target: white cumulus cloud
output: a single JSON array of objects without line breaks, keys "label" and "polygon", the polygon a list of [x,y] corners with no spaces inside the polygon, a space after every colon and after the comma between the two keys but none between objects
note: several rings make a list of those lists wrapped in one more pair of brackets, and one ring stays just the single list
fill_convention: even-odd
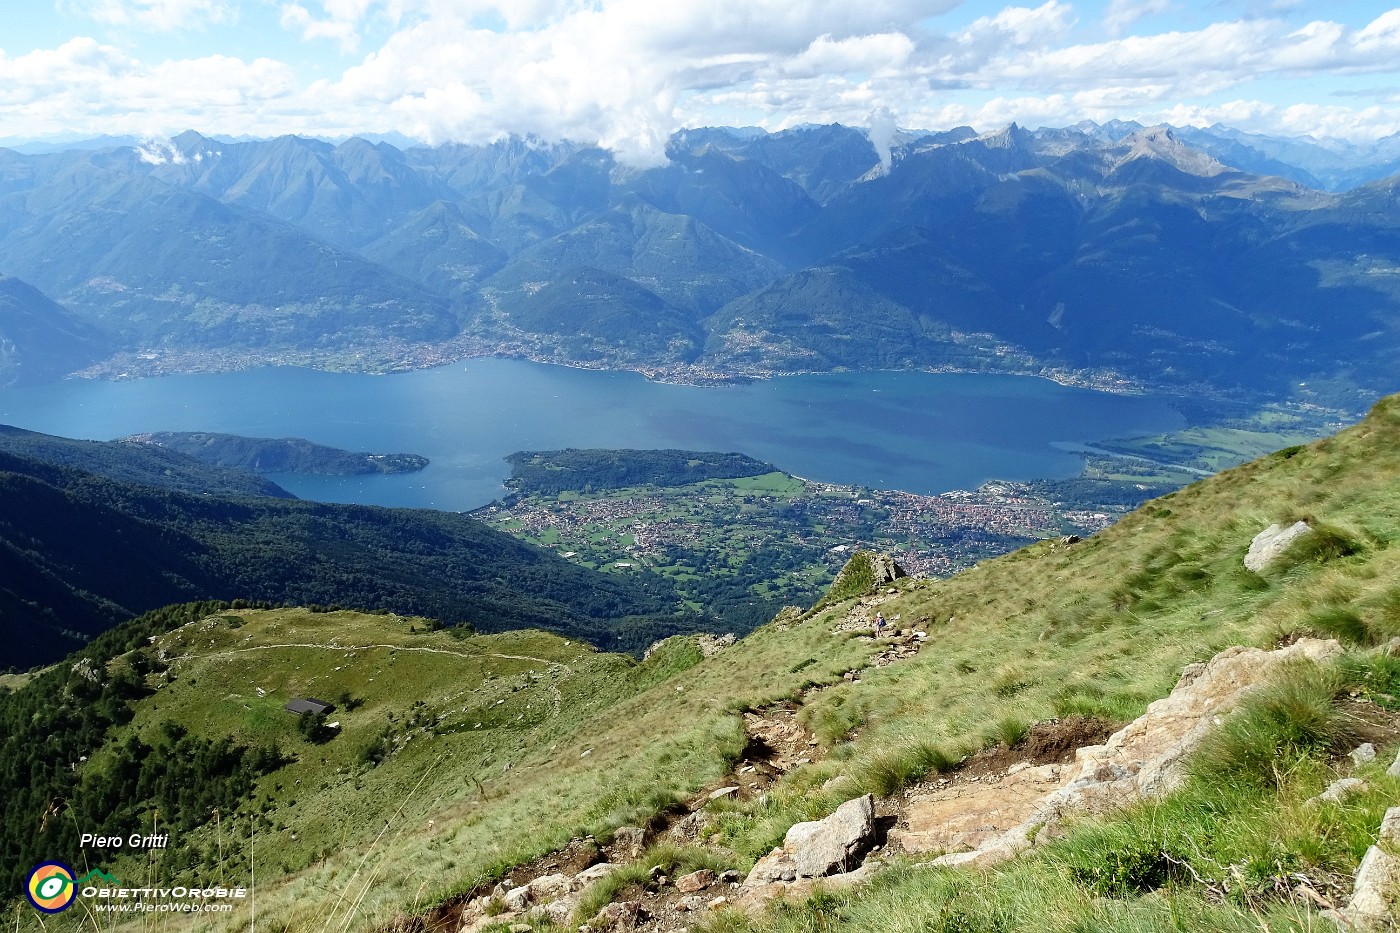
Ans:
[{"label": "white cumulus cloud", "polygon": [[[963,124],[986,130],[1012,120],[1028,125],[1122,118],[1151,122],[1173,113],[1192,123],[1217,117],[1259,131],[1335,132],[1355,137],[1380,135],[1396,125],[1394,95],[1321,98],[1312,81],[1319,76],[1378,75],[1378,87],[1394,86],[1400,67],[1400,8],[1358,21],[1336,16],[1309,21],[1274,7],[1251,17],[1227,18],[1228,3],[1212,8],[1220,17],[1191,30],[1143,30],[1179,0],[1110,0],[1101,17],[1086,23],[1068,0],[965,12],[952,0],[666,0],[258,0],[274,24],[306,45],[307,62],[203,52],[165,61],[140,59],[118,39],[76,38],[58,47],[0,61],[0,137],[52,132],[172,133],[187,128],[234,134],[401,132],[428,141],[485,141],[511,133],[597,142],[640,164],[662,159],[666,137],[685,124],[756,123],[775,129],[805,122],[838,121],[884,134],[891,125],[932,128]],[[193,29],[218,23],[240,12],[233,0],[64,0],[97,22],[128,30]],[[194,34],[215,41],[217,29]]]}]

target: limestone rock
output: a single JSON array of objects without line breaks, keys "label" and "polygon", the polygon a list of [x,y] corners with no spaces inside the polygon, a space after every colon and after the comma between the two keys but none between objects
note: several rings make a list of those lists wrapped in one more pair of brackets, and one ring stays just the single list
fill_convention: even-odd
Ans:
[{"label": "limestone rock", "polygon": [[1400,806],[1388,810],[1383,819],[1377,844],[1369,848],[1357,872],[1350,902],[1334,916],[1344,929],[1363,931],[1379,931],[1400,929],[1400,858],[1382,849],[1380,844],[1385,844],[1393,850],[1400,845]]},{"label": "limestone rock", "polygon": [[1286,528],[1276,523],[1272,524],[1253,539],[1243,564],[1251,572],[1259,572],[1265,568],[1282,554],[1299,538],[1313,530],[1306,522],[1298,521]]},{"label": "limestone rock", "polygon": [[573,888],[578,890],[613,873],[619,866],[609,862],[601,862],[579,872],[573,879]]},{"label": "limestone rock", "polygon": [[577,908],[581,900],[577,895],[570,895],[550,902],[530,912],[530,916],[544,916],[554,923],[561,926],[567,924]]},{"label": "limestone rock", "polygon": [[566,874],[550,874],[538,877],[526,884],[504,891],[500,896],[501,902],[508,912],[517,913],[522,911],[532,904],[543,904],[567,895],[574,889],[573,882]]},{"label": "limestone rock", "polygon": [[1393,764],[1388,768],[1386,773],[1390,776],[1395,777],[1400,777],[1400,750],[1397,750],[1397,755]]},{"label": "limestone rock", "polygon": [[570,893],[573,889],[572,879],[563,874],[548,874],[536,878],[524,886],[529,889],[532,901],[538,903],[546,902]]},{"label": "limestone rock", "polygon": [[506,891],[500,900],[508,912],[517,913],[525,909],[531,901],[531,893],[528,886],[521,886]]},{"label": "limestone rock", "polygon": [[1337,803],[1342,801],[1347,797],[1364,790],[1367,785],[1363,780],[1355,778],[1344,778],[1335,781],[1319,795],[1306,801],[1306,805],[1316,805],[1322,803]]},{"label": "limestone rock", "polygon": [[791,882],[772,882],[750,885],[746,883],[741,895],[736,899],[735,906],[756,917],[767,903],[777,898],[783,898],[796,902],[803,900],[820,889],[831,891],[844,890],[859,884],[867,883],[881,866],[869,860],[855,871],[833,875],[818,879],[803,879]]},{"label": "limestone rock", "polygon": [[511,922],[517,915],[513,913],[505,913],[492,916],[478,911],[469,917],[465,915],[457,933],[479,933],[489,927],[500,929],[501,924]]},{"label": "limestone rock", "polygon": [[874,587],[886,584],[907,576],[906,572],[890,555],[870,553],[869,558]]},{"label": "limestone rock", "polygon": [[678,911],[696,911],[702,909],[705,905],[705,899],[697,895],[689,895],[679,899],[675,906]]},{"label": "limestone rock", "polygon": [[634,930],[647,917],[640,903],[635,901],[612,902],[602,908],[589,925],[593,930],[606,930],[623,931]]},{"label": "limestone rock", "polygon": [[1005,776],[976,783],[954,785],[912,798],[904,815],[907,825],[891,831],[889,840],[911,853],[954,852],[976,849],[991,839],[1030,819],[1046,795],[1058,786],[1060,765],[1013,768]]},{"label": "limestone rock", "polygon": [[743,883],[747,886],[760,886],[778,882],[791,882],[797,880],[796,864],[791,854],[779,846],[757,861]]},{"label": "limestone rock", "polygon": [[711,657],[736,643],[737,637],[733,632],[718,636],[702,633],[697,636],[697,643],[703,657]]},{"label": "limestone rock", "polygon": [[677,890],[684,894],[692,894],[713,885],[717,879],[716,873],[709,869],[699,869],[677,879],[675,883]]},{"label": "limestone rock", "polygon": [[645,846],[645,830],[639,827],[623,826],[615,830],[613,836],[613,843],[614,857],[624,860],[629,860],[639,858]]},{"label": "limestone rock", "polygon": [[745,882],[746,886],[805,878],[817,878],[854,869],[861,855],[869,848],[873,840],[874,826],[873,797],[868,794],[843,803],[834,813],[822,820],[795,824],[787,832],[783,846],[758,861]]},{"label": "limestone rock", "polygon": [[907,576],[905,571],[891,556],[870,551],[862,550],[854,552],[831,585],[831,592],[843,592],[864,574],[867,565],[871,576],[867,586],[872,590]]},{"label": "limestone rock", "polygon": [[1368,742],[1359,746],[1351,752],[1349,756],[1354,763],[1360,765],[1368,763],[1375,760],[1377,756],[1376,750],[1373,744]]},{"label": "limestone rock", "polygon": [[[1110,737],[1104,745],[1081,747],[1074,763],[1059,770],[1058,784],[1038,800],[1005,802],[1003,794],[978,795],[980,810],[971,810],[965,805],[956,822],[940,824],[932,817],[918,830],[931,845],[968,845],[972,851],[947,853],[933,862],[940,865],[993,864],[1011,857],[1035,842],[1043,832],[1055,832],[1065,817],[1077,813],[1099,814],[1169,792],[1184,780],[1183,761],[1247,692],[1269,679],[1282,664],[1322,661],[1340,654],[1338,642],[1304,638],[1290,646],[1275,651],[1238,647],[1226,649],[1203,666],[1190,666],[1170,695],[1151,704],[1144,715]],[[1035,769],[1028,769],[1000,780],[1016,782]],[[908,847],[911,834],[906,833],[903,842]]]},{"label": "limestone rock", "polygon": [[868,794],[842,804],[831,816],[819,821],[797,824],[790,828],[785,838],[784,847],[794,852],[799,877],[819,877],[840,872],[845,872],[857,867],[859,858],[873,841],[874,823],[873,797]]}]

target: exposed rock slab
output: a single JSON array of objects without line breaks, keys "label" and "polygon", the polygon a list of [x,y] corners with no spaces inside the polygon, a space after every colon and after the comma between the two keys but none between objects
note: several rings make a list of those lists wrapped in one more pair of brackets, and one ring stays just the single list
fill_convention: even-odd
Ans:
[{"label": "exposed rock slab", "polygon": [[953,852],[975,849],[1032,818],[1048,793],[1058,787],[1061,768],[1055,765],[1028,768],[973,783],[960,784],[912,798],[905,812],[905,825],[890,831],[890,841],[910,853]]},{"label": "exposed rock slab", "polygon": [[1339,911],[1329,912],[1343,929],[1361,931],[1391,931],[1400,929],[1400,857],[1390,852],[1400,852],[1400,806],[1388,809],[1383,819],[1377,844],[1370,847],[1357,871],[1352,896],[1347,906]]},{"label": "exposed rock slab", "polygon": [[1232,709],[1247,692],[1266,681],[1284,664],[1322,661],[1340,654],[1342,648],[1333,640],[1304,639],[1276,651],[1238,647],[1227,649],[1206,663],[1188,665],[1172,694],[1151,704],[1144,715],[1111,736],[1104,745],[1080,747],[1074,763],[1060,769],[1058,784],[1037,801],[1025,801],[1026,784],[1014,780],[1032,769],[1002,778],[1013,801],[1007,805],[1000,794],[979,794],[964,801],[961,811],[947,799],[931,799],[918,817],[918,833],[905,835],[904,844],[937,846],[964,844],[966,851],[950,851],[934,861],[941,865],[992,864],[1008,859],[1032,844],[1043,833],[1054,832],[1067,815],[1104,813],[1174,789],[1184,778],[1183,762],[1221,718]]},{"label": "exposed rock slab", "polygon": [[1286,551],[1296,540],[1312,531],[1311,527],[1305,522],[1299,521],[1287,527],[1274,523],[1255,536],[1244,559],[1244,566],[1249,570],[1256,573],[1264,569]]}]

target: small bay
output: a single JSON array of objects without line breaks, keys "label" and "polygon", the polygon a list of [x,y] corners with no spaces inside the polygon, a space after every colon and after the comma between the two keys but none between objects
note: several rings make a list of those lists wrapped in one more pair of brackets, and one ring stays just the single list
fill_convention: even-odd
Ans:
[{"label": "small bay", "polygon": [[1081,459],[1057,446],[1178,429],[1184,420],[1164,397],[1117,395],[1019,376],[874,372],[786,376],[736,386],[702,387],[653,383],[636,373],[586,370],[487,357],[391,376],[331,373],[288,367],[115,381],[71,380],[47,386],[0,390],[0,423],[63,436],[104,440],[147,431],[215,431],[262,437],[298,437],[354,451],[422,454],[432,461],[421,473],[364,477],[272,476],[298,496],[331,501],[469,511],[499,497],[509,470],[501,458],[515,450],[572,447],[681,448],[743,452],[810,479],[924,493],[974,487],[990,479],[1062,478],[1079,474]]}]

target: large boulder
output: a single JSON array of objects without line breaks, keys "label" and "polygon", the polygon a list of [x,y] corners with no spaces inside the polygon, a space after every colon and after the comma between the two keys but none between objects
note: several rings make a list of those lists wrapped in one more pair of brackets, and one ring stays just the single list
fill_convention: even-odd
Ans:
[{"label": "large boulder", "polygon": [[787,831],[783,846],[760,859],[744,882],[749,886],[808,878],[817,878],[850,871],[858,867],[861,856],[873,845],[874,829],[873,797],[867,794],[844,803],[833,813],[822,820],[795,824]]},{"label": "large boulder", "polygon": [[1281,555],[1299,538],[1311,532],[1311,528],[1305,521],[1298,521],[1287,527],[1274,523],[1255,536],[1244,559],[1245,568],[1256,573],[1262,571]]}]

